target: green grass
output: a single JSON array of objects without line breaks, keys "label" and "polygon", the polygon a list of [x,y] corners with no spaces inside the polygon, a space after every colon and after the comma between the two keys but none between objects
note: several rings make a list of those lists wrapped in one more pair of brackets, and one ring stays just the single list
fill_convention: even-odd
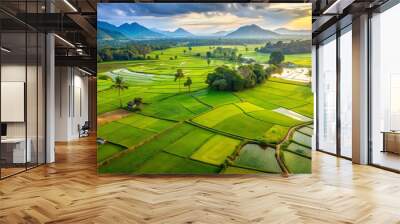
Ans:
[{"label": "green grass", "polygon": [[289,129],[290,128],[278,125],[274,125],[266,132],[265,136],[264,136],[266,140],[270,143],[278,143],[283,140],[287,133],[288,133]]},{"label": "green grass", "polygon": [[108,158],[117,153],[126,149],[126,148],[121,146],[109,143],[105,143],[107,144],[98,145],[97,148],[97,162],[100,162]]},{"label": "green grass", "polygon": [[184,120],[192,117],[198,114],[206,111],[210,109],[209,107],[199,102],[194,99],[189,95],[179,95],[177,96],[171,97],[151,104],[144,107],[141,112],[144,114],[162,118],[165,118],[179,121],[180,120]]},{"label": "green grass", "polygon": [[97,91],[100,92],[105,90],[110,89],[113,84],[114,83],[110,80],[99,80],[98,78],[97,83]]},{"label": "green grass", "polygon": [[232,154],[235,150],[235,147],[241,142],[238,140],[233,139],[223,136],[219,135],[215,135],[208,141],[199,148],[191,157],[193,159],[201,161],[207,163],[215,165],[220,165],[224,163],[226,158]]},{"label": "green grass", "polygon": [[261,111],[265,109],[263,108],[248,102],[242,102],[234,104],[237,106],[245,112],[248,112]]},{"label": "green grass", "polygon": [[288,169],[290,173],[298,174],[307,173],[311,173],[311,159],[306,158],[295,154],[291,152],[282,150],[281,153],[281,158]]},{"label": "green grass", "polygon": [[243,137],[249,139],[265,139],[266,132],[274,125],[267,122],[257,120],[248,116],[244,114],[239,114],[234,116],[233,116],[226,119],[214,126],[213,129],[219,130],[224,132]]},{"label": "green grass", "polygon": [[262,171],[273,173],[281,173],[281,168],[280,168],[275,156],[275,150],[271,148],[264,149],[259,146],[255,144],[246,144],[240,151],[239,155],[234,162],[234,165],[245,168],[250,168]]},{"label": "green grass", "polygon": [[108,163],[98,168],[100,173],[136,173],[140,166],[145,162],[160,152],[169,145],[173,143],[183,136],[190,132],[190,131],[194,130],[194,126],[183,124],[167,132],[162,133],[153,140],[129,152],[118,158],[113,159]]},{"label": "green grass", "polygon": [[206,89],[208,90],[203,90],[195,93],[194,96],[195,97],[202,102],[208,105],[214,106],[214,107],[226,104],[238,102],[241,100],[231,92],[221,91],[210,90]]},{"label": "green grass", "polygon": [[158,119],[152,117],[144,116],[140,114],[137,114],[133,113],[133,114],[118,120],[119,123],[127,124],[134,127],[154,132],[161,132],[170,127],[176,123],[172,122]]},{"label": "green grass", "polygon": [[183,158],[175,156],[165,152],[161,152],[153,157],[141,166],[136,173],[139,174],[201,174],[218,173],[221,169],[220,167],[207,164],[188,159]]},{"label": "green grass", "polygon": [[298,107],[290,109],[298,113],[308,117],[311,118],[313,118],[314,111],[314,107],[313,103],[311,103]]},{"label": "green grass", "polygon": [[239,97],[244,100],[260,107],[271,110],[281,107],[288,108],[288,109],[305,107],[301,110],[308,110],[313,109],[311,102],[313,95],[311,91],[310,87],[302,85],[298,85],[268,80],[264,84],[257,86],[257,87],[234,93]]},{"label": "green grass", "polygon": [[[122,106],[125,107],[129,101],[131,101],[136,97],[141,97],[144,103],[148,104],[162,99],[171,95],[172,94],[151,93],[145,92],[146,90],[141,87],[129,87],[128,89],[121,91],[121,96]],[[118,91],[114,89],[109,89],[101,92],[97,92],[97,113],[98,115],[115,110],[120,108],[120,97]]]},{"label": "green grass", "polygon": [[234,105],[230,104],[231,105],[225,105],[217,108],[209,112],[197,117],[192,120],[197,123],[208,127],[212,127],[225,120],[235,115],[243,113],[242,112],[242,111]]},{"label": "green grass", "polygon": [[99,126],[98,137],[102,138],[112,143],[127,147],[130,147],[157,133],[146,130],[137,128],[132,126],[124,124],[117,122],[111,122],[107,124],[100,127]]},{"label": "green grass", "polygon": [[264,172],[248,169],[232,166],[228,166],[220,173],[225,174],[265,174]]},{"label": "green grass", "polygon": [[249,115],[257,119],[267,122],[283,126],[289,127],[301,124],[302,122],[298,120],[296,120],[290,117],[283,115],[283,114],[268,110],[264,110],[260,111],[257,111],[249,113]]},{"label": "green grass", "polygon": [[214,135],[212,132],[207,131],[200,129],[195,129],[184,136],[182,137],[178,140],[164,149],[164,151],[180,156],[185,157],[190,157],[190,155],[194,152],[209,139]]}]

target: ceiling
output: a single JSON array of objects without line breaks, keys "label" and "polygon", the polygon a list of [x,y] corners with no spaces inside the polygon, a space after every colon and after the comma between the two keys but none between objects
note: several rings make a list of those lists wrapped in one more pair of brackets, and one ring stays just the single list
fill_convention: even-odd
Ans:
[{"label": "ceiling", "polygon": [[[28,31],[53,32],[57,34],[56,43],[56,65],[71,65],[82,66],[95,73],[96,69],[96,30],[97,18],[96,7],[97,3],[135,2],[133,1],[101,0],[0,0],[0,24],[3,33],[15,33]],[[300,3],[298,2],[312,3],[313,41],[315,43],[334,32],[339,20],[346,21],[344,18],[351,22],[351,17],[383,4],[386,0],[270,0],[268,1],[256,0],[252,2],[287,2]],[[188,2],[188,0],[163,0],[157,2]],[[199,0],[202,2],[216,2],[212,0]],[[233,2],[230,0],[220,0],[217,2]],[[234,2],[249,2],[248,0]],[[141,2],[152,2],[147,0]]]}]

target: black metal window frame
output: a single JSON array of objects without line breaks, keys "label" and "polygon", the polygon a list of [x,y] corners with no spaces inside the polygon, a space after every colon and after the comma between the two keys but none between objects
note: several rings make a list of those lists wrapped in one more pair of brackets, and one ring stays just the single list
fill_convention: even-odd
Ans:
[{"label": "black metal window frame", "polygon": [[[316,60],[316,66],[315,70],[316,74],[316,108],[316,122],[315,120],[316,126],[316,150],[321,152],[348,160],[352,160],[352,158],[342,155],[341,148],[341,130],[340,105],[341,101],[340,96],[341,63],[340,52],[340,38],[343,34],[347,32],[351,32],[351,27],[352,23],[348,24],[342,28],[340,28],[337,22],[336,27],[336,32],[328,36],[320,41],[316,46],[316,54],[315,52]],[[320,148],[319,139],[319,94],[320,89],[319,82],[319,52],[320,44],[324,42],[329,42],[331,41],[336,41],[336,58],[335,62],[336,66],[336,123],[336,149],[335,153],[330,152]]]}]

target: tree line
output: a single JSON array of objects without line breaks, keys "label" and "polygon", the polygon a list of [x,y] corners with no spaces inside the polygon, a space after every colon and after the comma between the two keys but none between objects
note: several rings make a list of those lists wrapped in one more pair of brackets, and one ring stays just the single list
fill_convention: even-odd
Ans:
[{"label": "tree line", "polygon": [[104,61],[121,60],[138,60],[153,59],[148,56],[147,55],[153,51],[156,50],[163,50],[168,48],[172,46],[166,45],[151,45],[135,44],[131,44],[129,45],[116,47],[114,46],[106,46],[99,49],[97,55],[97,61],[100,62]]},{"label": "tree line", "polygon": [[257,49],[254,49],[259,52],[264,53],[281,52],[285,54],[293,54],[306,53],[310,53],[311,51],[311,40],[293,40],[289,42],[287,42],[279,41],[275,43],[267,42],[265,46]]}]

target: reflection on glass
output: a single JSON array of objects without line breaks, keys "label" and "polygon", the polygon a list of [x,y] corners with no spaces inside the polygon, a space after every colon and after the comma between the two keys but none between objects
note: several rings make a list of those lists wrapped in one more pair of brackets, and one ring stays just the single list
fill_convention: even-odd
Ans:
[{"label": "reflection on glass", "polygon": [[26,33],[2,33],[1,38],[2,47],[4,47],[10,51],[2,51],[1,72],[1,121],[5,130],[2,137],[1,144],[1,154],[2,168],[1,173],[2,177],[8,176],[26,170],[26,162],[29,162],[31,158],[31,153],[29,145],[26,140],[26,132],[25,105],[26,75]]},{"label": "reflection on glass", "polygon": [[332,153],[336,153],[336,41],[333,36],[332,40],[320,46],[318,50],[318,120],[318,146],[320,150],[326,151]]},{"label": "reflection on glass", "polygon": [[[1,91],[1,128],[0,161],[0,178],[4,178],[11,175],[36,166],[45,162],[45,72],[44,68],[45,62],[45,35],[34,30],[29,29],[25,24],[12,18],[7,15],[0,12],[0,39],[1,55],[0,62],[1,74],[0,79],[1,83],[0,87]],[[45,9],[45,0],[38,1],[0,1],[0,7],[6,7],[9,11],[22,16],[24,12],[33,13],[42,13]],[[4,23],[4,21],[13,21],[10,23]]]},{"label": "reflection on glass", "polygon": [[392,169],[400,170],[400,132],[400,107],[399,103],[400,89],[400,70],[398,58],[398,52],[400,52],[400,45],[397,43],[400,38],[400,33],[392,27],[397,27],[400,20],[400,5],[397,5],[380,14],[374,15],[371,20],[372,24],[372,55],[371,94],[372,148],[372,163]]},{"label": "reflection on glass", "polygon": [[341,35],[340,40],[340,99],[340,103],[341,139],[341,155],[350,158],[352,157],[352,34],[351,30]]}]

